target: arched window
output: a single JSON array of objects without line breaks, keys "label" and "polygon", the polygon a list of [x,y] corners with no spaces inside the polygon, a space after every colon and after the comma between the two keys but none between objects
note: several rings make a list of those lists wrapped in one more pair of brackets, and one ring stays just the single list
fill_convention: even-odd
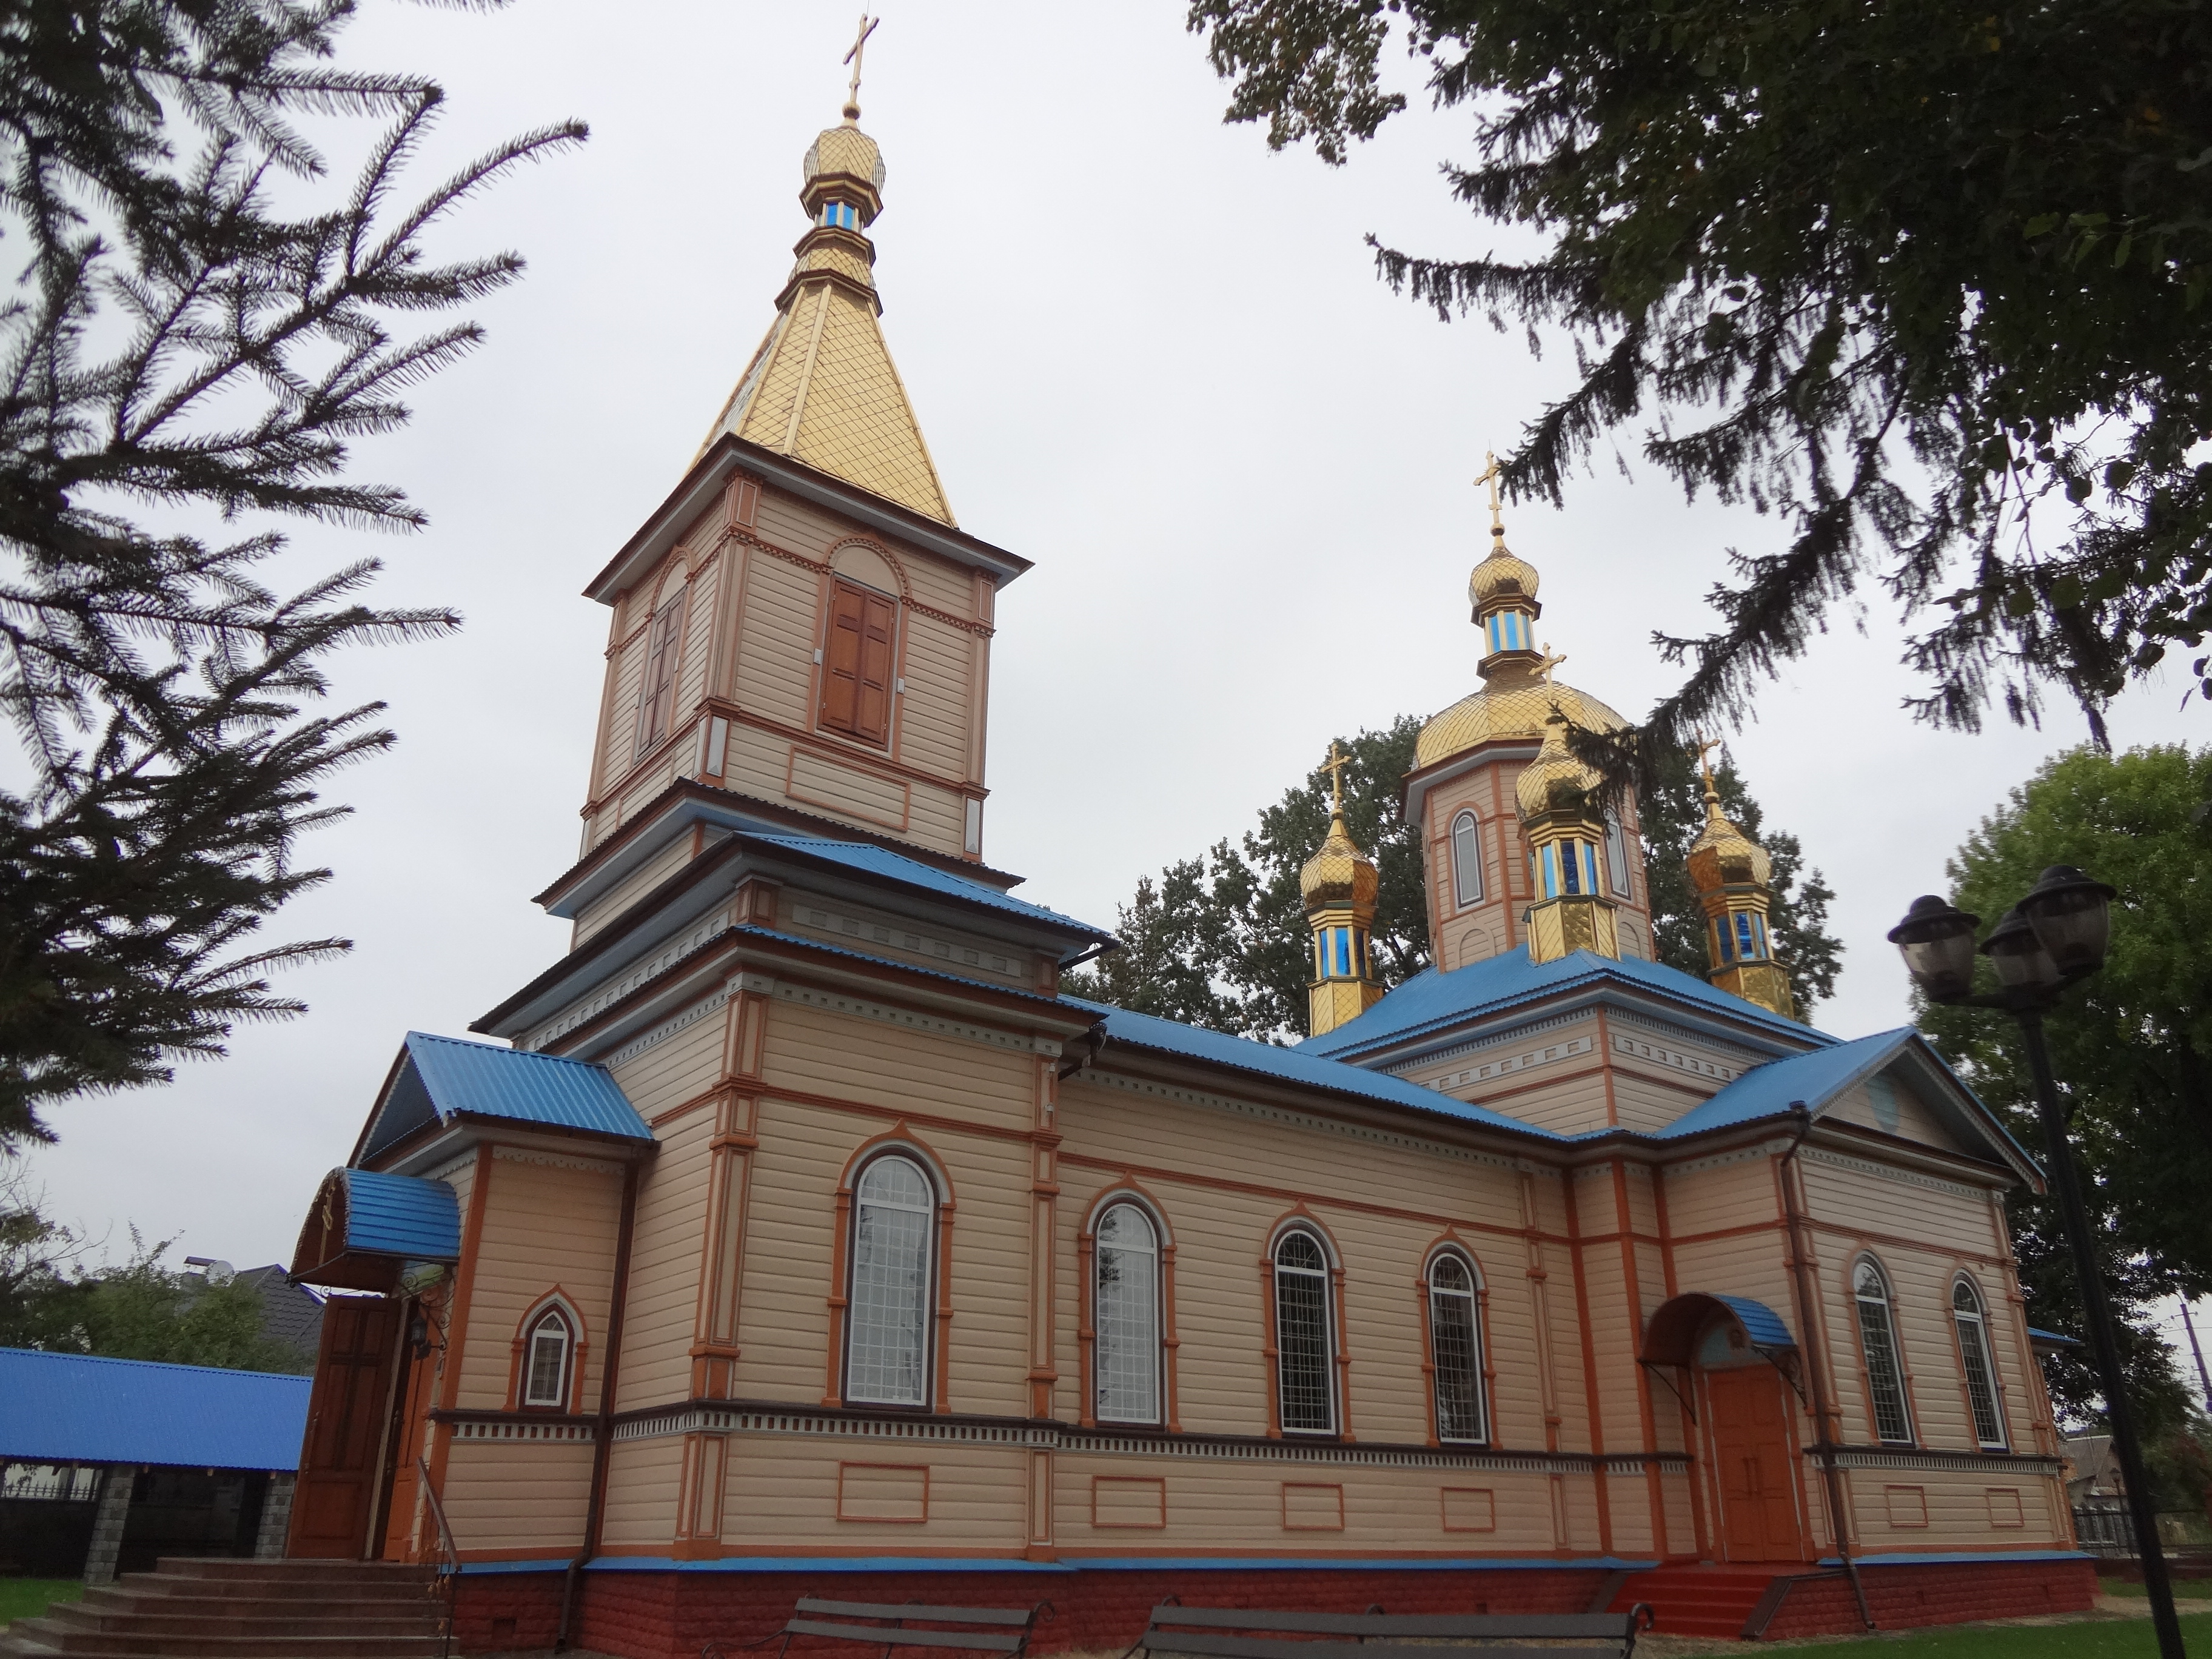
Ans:
[{"label": "arched window", "polygon": [[892,1154],[869,1162],[855,1186],[850,1250],[849,1316],[845,1397],[851,1402],[909,1406],[927,1404],[927,1314],[935,1195],[930,1178],[912,1158]]},{"label": "arched window", "polygon": [[524,1344],[524,1370],[521,1404],[526,1407],[563,1408],[568,1404],[571,1360],[574,1346],[574,1334],[566,1317],[556,1309],[548,1309],[531,1326]]},{"label": "arched window", "polygon": [[665,738],[671,729],[684,621],[686,589],[679,581],[654,613],[648,632],[640,695],[638,724],[634,755],[637,758]]},{"label": "arched window", "polygon": [[1608,807],[1605,816],[1605,847],[1607,875],[1610,891],[1613,896],[1624,900],[1632,898],[1630,865],[1626,836],[1617,811]]},{"label": "arched window", "polygon": [[1161,1420],[1161,1323],[1159,1235],[1150,1218],[1136,1204],[1119,1203],[1108,1209],[1097,1224],[1095,1255],[1096,1417],[1101,1421],[1156,1424]]},{"label": "arched window", "polygon": [[1978,1443],[1984,1449],[2004,1449],[2007,1441],[1997,1397],[1984,1313],[1979,1295],[1971,1281],[1963,1276],[1954,1281],[1952,1304],[1966,1382]]},{"label": "arched window", "polygon": [[1877,1436],[1883,1443],[1909,1444],[1914,1441],[1908,1412],[1889,1289],[1882,1272],[1870,1258],[1863,1258],[1854,1269],[1853,1282],[1864,1361],[1866,1365]]},{"label": "arched window", "polygon": [[1482,849],[1479,824],[1474,814],[1470,811],[1460,812],[1452,823],[1450,836],[1451,855],[1456,902],[1462,908],[1480,903],[1484,896]]},{"label": "arched window", "polygon": [[1486,1438],[1476,1279],[1470,1263],[1454,1251],[1442,1251],[1433,1259],[1428,1274],[1430,1328],[1437,1433],[1443,1442],[1484,1442]]},{"label": "arched window", "polygon": [[1319,1241],[1310,1232],[1296,1229],[1285,1232],[1275,1245],[1273,1265],[1280,1427],[1286,1432],[1329,1433],[1334,1431],[1330,1278],[1327,1256]]}]

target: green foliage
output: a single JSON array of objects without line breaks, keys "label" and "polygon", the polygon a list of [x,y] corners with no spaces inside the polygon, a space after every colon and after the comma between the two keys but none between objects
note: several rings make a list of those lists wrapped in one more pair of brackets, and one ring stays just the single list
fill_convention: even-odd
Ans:
[{"label": "green foliage", "polygon": [[[2142,1324],[2149,1301],[2178,1287],[2199,1294],[2212,1287],[2212,1210],[2203,1200],[2212,1182],[2212,963],[2203,942],[2212,934],[2212,837],[2194,815],[2212,789],[2212,751],[2160,745],[2111,757],[2081,747],[2050,760],[1971,836],[1947,866],[1955,902],[1991,924],[2052,864],[2076,864],[2119,889],[2105,969],[2068,992],[2045,1019],[2047,1038],[2083,1165],[2106,1285],[2131,1323]],[[2000,1112],[2026,1146],[2043,1155],[2030,1075],[2014,1021],[1981,1011],[1925,1006],[1919,1023],[1984,1101]],[[2015,1193],[2009,1207],[2033,1322],[2075,1334],[2081,1329],[2075,1280],[2050,1201]],[[2132,1386],[2166,1403],[2144,1413],[2176,1423],[2184,1391],[2160,1340],[2146,1328],[2130,1340]],[[2053,1362],[2054,1391],[2080,1413],[2097,1393],[2084,1358]]]},{"label": "green foliage", "polygon": [[[405,392],[475,346],[482,331],[465,321],[395,334],[394,323],[470,304],[513,281],[522,267],[514,254],[432,260],[424,237],[469,196],[521,162],[582,137],[575,124],[526,134],[477,159],[409,208],[393,199],[444,94],[424,78],[344,71],[329,64],[352,0],[31,0],[0,9],[0,244],[13,247],[16,288],[0,307],[0,711],[21,740],[27,781],[0,808],[0,1147],[47,1135],[40,1107],[71,1093],[163,1081],[174,1056],[219,1054],[234,1021],[296,1015],[303,1005],[270,988],[272,970],[346,948],[343,939],[256,948],[264,919],[329,872],[294,865],[297,836],[344,811],[318,800],[336,771],[391,743],[374,703],[325,717],[305,712],[327,690],[324,660],[339,647],[441,635],[457,624],[450,611],[372,608],[357,597],[378,566],[363,560],[287,596],[262,586],[257,569],[284,545],[264,515],[394,530],[422,522],[399,489],[349,478],[349,444],[406,421]],[[301,116],[378,121],[354,181],[312,201],[328,164],[291,123]]]},{"label": "green foliage", "polygon": [[[1300,870],[1327,836],[1330,793],[1326,774],[1316,770],[1261,813],[1255,830],[1139,881],[1133,902],[1120,908],[1117,933],[1126,947],[1066,979],[1071,994],[1167,1018],[1268,1041],[1293,1042],[1306,1032],[1312,945],[1297,882]],[[1431,964],[1422,850],[1398,808],[1403,778],[1412,769],[1422,718],[1405,715],[1382,731],[1337,740],[1352,758],[1344,774],[1346,829],[1377,866],[1379,891],[1371,935],[1381,981],[1392,987]],[[1701,787],[1684,763],[1664,778],[1660,793],[1640,803],[1645,860],[1662,960],[1703,978],[1708,966],[1701,913],[1681,861],[1704,822]],[[1787,955],[1802,1014],[1832,991],[1843,944],[1824,928],[1830,893],[1817,872],[1802,875],[1802,847],[1787,832],[1763,832],[1775,866],[1775,942]],[[1760,833],[1761,811],[1731,768],[1717,775],[1728,809],[1747,832]]]},{"label": "green foliage", "polygon": [[1564,333],[1575,347],[1578,383],[1533,421],[1504,467],[1510,492],[1560,499],[1566,476],[1625,426],[1642,426],[1644,456],[1694,494],[1705,488],[1780,521],[1770,548],[1737,556],[1712,634],[1659,641],[1690,673],[1645,726],[1640,763],[1647,769],[1703,723],[1739,716],[1775,664],[1807,650],[1836,604],[1876,586],[1923,628],[1905,654],[1928,681],[1920,716],[1972,728],[1993,695],[2020,720],[2034,717],[2040,687],[2055,682],[2090,712],[2177,644],[2194,647],[2212,630],[2212,469],[2194,453],[2212,420],[2212,11],[2191,0],[2000,0],[1948,9],[1823,0],[1192,0],[1188,20],[1233,88],[1231,119],[1267,121],[1272,145],[1310,141],[1332,162],[1404,104],[1378,82],[1381,46],[1400,30],[1439,105],[1468,111],[1475,158],[1445,170],[1452,189],[1479,216],[1545,238],[1531,261],[1427,259],[1378,247],[1382,276],[1435,310]]},{"label": "green foliage", "polygon": [[[1771,863],[1770,930],[1777,958],[1788,971],[1798,1017],[1809,1024],[1813,1009],[1833,994],[1844,943],[1825,928],[1829,904],[1835,896],[1818,870],[1805,871],[1802,842],[1790,832],[1766,829],[1762,811],[1731,763],[1724,758],[1713,776],[1724,813],[1768,853]],[[1705,823],[1702,781],[1686,750],[1662,759],[1655,778],[1638,799],[1657,957],[1671,966],[1702,978],[1711,967],[1705,915],[1688,878],[1686,854]]]}]

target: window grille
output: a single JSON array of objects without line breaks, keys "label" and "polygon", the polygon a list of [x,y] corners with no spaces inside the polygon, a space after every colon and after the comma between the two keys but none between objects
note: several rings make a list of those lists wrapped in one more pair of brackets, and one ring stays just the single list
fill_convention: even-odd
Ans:
[{"label": "window grille", "polygon": [[1963,1278],[1954,1282],[1952,1297],[1954,1320],[1978,1443],[1984,1449],[2002,1449],[2008,1444],[1996,1395],[1984,1316],[1979,1297],[1970,1282]]},{"label": "window grille", "polygon": [[1429,1273],[1430,1312],[1437,1430],[1440,1441],[1479,1443],[1486,1438],[1476,1289],[1469,1267],[1457,1255],[1447,1253],[1437,1257]]},{"label": "window grille", "polygon": [[903,1157],[884,1156],[869,1164],[858,1183],[854,1210],[846,1398],[854,1402],[914,1406],[925,1405],[927,1396],[926,1328],[934,1198],[930,1182],[915,1163]]},{"label": "window grille", "polygon": [[1095,1338],[1096,1417],[1103,1421],[1154,1423],[1160,1421],[1161,1359],[1159,1254],[1157,1233],[1150,1219],[1136,1205],[1115,1204],[1100,1218],[1096,1237]]},{"label": "window grille", "polygon": [[560,1407],[568,1404],[568,1368],[572,1340],[567,1321],[557,1312],[548,1311],[533,1324],[526,1347],[526,1382],[522,1402],[525,1406]]},{"label": "window grille", "polygon": [[1856,1270],[1854,1283],[1863,1353],[1868,1373],[1877,1436],[1883,1443],[1909,1444],[1914,1440],[1907,1407],[1888,1288],[1881,1270],[1870,1261],[1862,1261]]},{"label": "window grille", "polygon": [[1285,1232],[1274,1251],[1277,1348],[1281,1428],[1287,1432],[1329,1433],[1334,1430],[1328,1273],[1326,1258],[1317,1240],[1303,1231]]}]

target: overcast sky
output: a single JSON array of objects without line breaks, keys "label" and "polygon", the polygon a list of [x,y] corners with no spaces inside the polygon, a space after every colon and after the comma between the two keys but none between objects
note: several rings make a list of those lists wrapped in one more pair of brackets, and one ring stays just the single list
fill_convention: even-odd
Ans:
[{"label": "overcast sky", "polygon": [[[1001,601],[993,670],[986,856],[1028,878],[1021,895],[1107,924],[1139,874],[1243,830],[1341,733],[1444,707],[1478,685],[1464,582],[1487,540],[1471,477],[1572,370],[1480,324],[1442,324],[1378,283],[1363,237],[1462,257],[1502,245],[1445,194],[1437,165],[1466,150],[1464,118],[1414,109],[1337,170],[1219,120],[1225,98],[1176,0],[1080,7],[887,0],[861,100],[890,171],[876,236],[885,330],[962,526],[1036,562]],[[765,328],[800,234],[799,157],[841,106],[854,6],[805,0],[520,0],[501,14],[377,4],[344,40],[351,65],[431,72],[449,89],[449,115],[416,182],[515,131],[572,115],[592,124],[590,145],[526,172],[462,213],[450,249],[520,248],[531,263],[522,284],[480,307],[489,343],[419,393],[412,427],[360,450],[361,475],[402,483],[432,516],[426,533],[366,544],[388,560],[387,602],[459,605],[468,627],[448,641],[359,653],[340,665],[341,696],[387,699],[401,744],[343,781],[356,817],[307,848],[337,878],[278,920],[285,936],[349,935],[350,957],[292,976],[312,1015],[237,1036],[228,1060],[187,1066],[173,1087],[53,1108],[61,1145],[33,1158],[55,1215],[123,1238],[126,1224],[243,1266],[286,1259],[320,1175],[344,1160],[405,1030],[456,1034],[562,951],[567,933],[527,899],[574,860],[607,619],[578,592],[679,477]],[[1732,748],[1754,792],[1837,888],[1846,974],[1819,1023],[1849,1036],[1905,1023],[1905,975],[1882,935],[1976,821],[2084,727],[2063,707],[2039,731],[1930,732],[1906,716],[1897,617],[1875,594],[1766,691]],[[1702,632],[1728,545],[1771,546],[1772,525],[1681,498],[1662,478],[1606,459],[1559,511],[1514,510],[1510,544],[1543,573],[1543,637],[1569,657],[1561,676],[1634,717],[1669,685],[1650,634]],[[2178,676],[2130,695],[2112,713],[2116,742],[2201,741],[2205,720]],[[301,536],[300,574],[361,555],[362,538]]]}]

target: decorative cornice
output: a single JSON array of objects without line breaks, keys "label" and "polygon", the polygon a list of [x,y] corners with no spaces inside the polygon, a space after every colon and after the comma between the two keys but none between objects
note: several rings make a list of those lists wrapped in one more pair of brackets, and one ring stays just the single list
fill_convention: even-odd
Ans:
[{"label": "decorative cornice", "polygon": [[1980,1199],[1987,1188],[1952,1182],[1925,1173],[1808,1146],[1797,1153],[1802,1161],[1821,1164],[1896,1183],[1909,1185],[1962,1199]]},{"label": "decorative cornice", "polygon": [[624,1167],[621,1164],[500,1145],[493,1146],[492,1156],[498,1161],[551,1168],[611,1175],[621,1175]]},{"label": "decorative cornice", "polygon": [[[2063,1461],[2059,1458],[2002,1452],[1966,1453],[1908,1448],[1835,1449],[1832,1455],[1838,1468],[1935,1470],[1943,1472],[2004,1473],[2032,1477],[2057,1478],[2063,1474]],[[1806,1447],[1802,1455],[1816,1461],[1821,1455],[1818,1447]]]},{"label": "decorative cornice", "polygon": [[[1510,1054],[1499,1060],[1465,1069],[1424,1085],[1442,1092],[1457,1085],[1492,1080],[1551,1065],[1569,1058],[1595,1053],[1595,1038],[1580,1037],[1559,1044],[1532,1047],[1522,1054]],[[1504,1048],[1522,1048],[1527,1034],[1517,1032],[1512,1042],[1485,1045],[1485,1052]],[[1558,1021],[1547,1024],[1564,1024],[1567,1021]]]}]

